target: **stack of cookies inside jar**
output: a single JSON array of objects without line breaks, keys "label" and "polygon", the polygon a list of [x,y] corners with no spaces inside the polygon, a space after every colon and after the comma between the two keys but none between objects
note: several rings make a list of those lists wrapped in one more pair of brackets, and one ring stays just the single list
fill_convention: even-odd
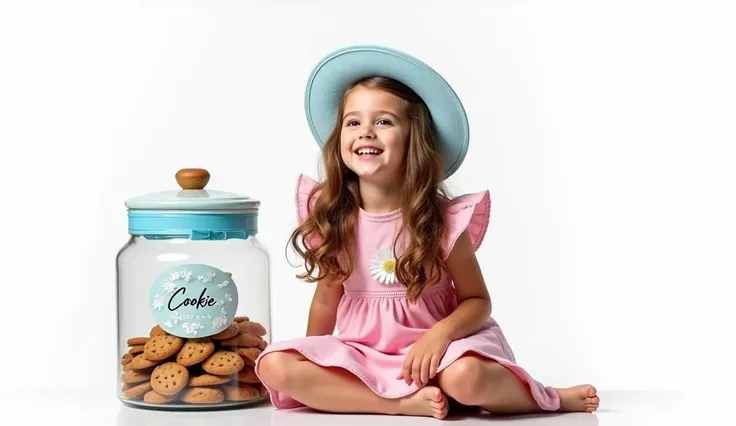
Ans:
[{"label": "stack of cookies inside jar", "polygon": [[157,325],[151,329],[148,336],[134,336],[127,339],[129,350],[121,358],[122,373],[120,377],[123,398],[129,401],[154,405],[191,406],[214,404],[220,405],[230,403],[235,405],[265,400],[269,394],[254,372],[255,361],[267,344],[264,338],[266,330],[261,324],[242,316],[236,318],[221,332],[204,338],[184,338],[170,334]]}]

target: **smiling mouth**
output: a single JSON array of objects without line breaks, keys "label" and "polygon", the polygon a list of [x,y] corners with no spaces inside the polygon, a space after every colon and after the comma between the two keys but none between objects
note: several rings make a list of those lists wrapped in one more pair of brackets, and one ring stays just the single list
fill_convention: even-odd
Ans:
[{"label": "smiling mouth", "polygon": [[360,148],[354,151],[354,153],[360,156],[368,155],[373,156],[380,155],[384,151],[377,148],[372,148],[366,147],[364,148]]}]

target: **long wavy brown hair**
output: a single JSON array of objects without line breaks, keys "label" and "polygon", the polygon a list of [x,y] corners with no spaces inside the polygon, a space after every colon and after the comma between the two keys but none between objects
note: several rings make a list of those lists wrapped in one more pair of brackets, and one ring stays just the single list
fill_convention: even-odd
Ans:
[{"label": "long wavy brown hair", "polygon": [[[409,300],[416,301],[426,286],[436,283],[445,269],[441,245],[446,226],[443,215],[443,209],[448,199],[447,192],[443,186],[444,170],[430,113],[425,103],[413,90],[398,81],[383,77],[371,77],[359,81],[346,91],[339,109],[335,126],[322,151],[322,161],[326,178],[315,187],[309,197],[309,215],[294,231],[289,240],[293,248],[305,261],[306,272],[297,276],[311,283],[323,280],[328,285],[341,285],[353,270],[353,240],[361,199],[357,175],[346,166],[342,159],[340,147],[340,136],[346,98],[353,88],[359,86],[389,92],[402,100],[410,121],[409,139],[403,169],[404,176],[400,190],[402,225],[394,240],[397,279],[406,286]],[[403,233],[407,237],[405,250],[397,257],[396,249],[398,240]],[[305,243],[314,240],[314,245]]]}]

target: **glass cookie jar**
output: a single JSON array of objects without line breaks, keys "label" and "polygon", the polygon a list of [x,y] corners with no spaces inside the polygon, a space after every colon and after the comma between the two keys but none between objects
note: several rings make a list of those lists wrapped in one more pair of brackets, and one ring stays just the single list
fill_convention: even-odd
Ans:
[{"label": "glass cookie jar", "polygon": [[204,189],[211,176],[205,169],[180,169],[175,176],[180,189],[149,194],[127,200],[129,239],[116,257],[118,348],[118,397],[125,404],[139,407],[187,410],[240,407],[263,401],[269,397],[254,372],[254,360],[270,342],[270,262],[268,252],[257,239],[259,201],[241,195]]}]

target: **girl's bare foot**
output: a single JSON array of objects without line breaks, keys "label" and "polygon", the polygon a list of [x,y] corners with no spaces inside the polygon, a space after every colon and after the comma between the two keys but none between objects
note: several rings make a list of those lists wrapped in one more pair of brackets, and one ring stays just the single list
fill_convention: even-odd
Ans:
[{"label": "girl's bare foot", "polygon": [[430,416],[441,420],[447,416],[449,407],[448,400],[438,387],[430,386],[426,386],[411,395],[401,400],[400,401],[400,414],[412,416]]},{"label": "girl's bare foot", "polygon": [[556,390],[560,397],[561,406],[558,411],[563,412],[592,412],[596,411],[599,405],[599,398],[596,389],[591,385],[579,385],[574,387],[557,389]]}]

